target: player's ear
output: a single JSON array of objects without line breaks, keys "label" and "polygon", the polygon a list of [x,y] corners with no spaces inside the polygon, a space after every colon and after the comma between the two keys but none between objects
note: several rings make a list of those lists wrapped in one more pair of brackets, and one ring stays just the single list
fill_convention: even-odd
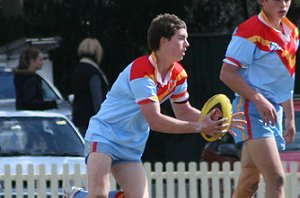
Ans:
[{"label": "player's ear", "polygon": [[160,46],[163,44],[167,43],[169,40],[169,39],[165,37],[161,37],[160,40]]}]

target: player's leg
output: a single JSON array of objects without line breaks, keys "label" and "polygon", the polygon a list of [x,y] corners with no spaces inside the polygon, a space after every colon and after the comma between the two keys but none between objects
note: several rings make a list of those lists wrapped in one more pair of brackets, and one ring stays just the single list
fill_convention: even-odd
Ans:
[{"label": "player's leg", "polygon": [[148,192],[148,187],[146,174],[143,166],[141,162],[123,162],[115,164],[112,167],[112,172],[116,180],[121,187],[124,192],[124,197],[127,198],[147,198],[149,197]]},{"label": "player's leg", "polygon": [[[112,161],[110,157],[102,153],[92,152],[90,152],[88,158],[87,163],[88,185],[88,191],[86,191],[80,188],[76,187],[72,187],[68,189],[65,190],[64,195],[65,193],[64,198],[77,198],[96,197],[107,198],[109,193],[110,185],[110,169]],[[113,197],[115,196],[111,196],[109,197]]]},{"label": "player's leg", "polygon": [[87,165],[88,181],[88,198],[96,197],[107,198],[110,188],[110,180],[111,164],[112,162],[111,157],[102,153],[95,152],[91,152],[88,157]]},{"label": "player's leg", "polygon": [[[242,197],[245,198],[250,198],[254,196],[258,188],[258,186],[261,176],[260,172],[256,167],[249,154],[248,149],[246,142],[245,142],[242,148],[241,161],[241,172],[239,178],[238,184],[234,192],[233,197],[234,198],[238,198]],[[254,140],[248,140],[247,143],[252,141]]]},{"label": "player's leg", "polygon": [[274,138],[270,137],[271,138],[263,138],[255,140],[256,143],[252,142],[247,143],[248,150],[251,154],[251,157],[256,166],[260,171],[263,175],[266,186],[266,190],[265,197],[268,198],[284,198],[284,182],[285,174],[282,165],[278,150],[277,145]]}]

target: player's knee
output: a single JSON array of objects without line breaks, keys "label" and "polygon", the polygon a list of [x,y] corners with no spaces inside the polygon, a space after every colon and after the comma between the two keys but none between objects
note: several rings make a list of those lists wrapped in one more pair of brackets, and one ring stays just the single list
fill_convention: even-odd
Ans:
[{"label": "player's knee", "polygon": [[285,177],[284,174],[278,173],[277,174],[273,174],[272,177],[268,178],[265,178],[266,185],[272,188],[273,189],[278,189],[283,188],[284,184]]},{"label": "player's knee", "polygon": [[280,188],[283,187],[284,183],[284,178],[285,180],[284,175],[280,174],[279,174],[277,175],[276,175],[273,181],[274,185],[276,188]]}]

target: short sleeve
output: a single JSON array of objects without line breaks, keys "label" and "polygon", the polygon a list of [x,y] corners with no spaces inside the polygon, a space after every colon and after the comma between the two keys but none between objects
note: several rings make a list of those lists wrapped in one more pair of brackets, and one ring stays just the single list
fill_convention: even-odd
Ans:
[{"label": "short sleeve", "polygon": [[254,55],[255,49],[255,44],[246,39],[239,36],[233,36],[229,44],[225,55],[225,59],[223,61],[229,64],[235,65],[236,66],[245,68],[252,64],[253,62]]},{"label": "short sleeve", "polygon": [[189,94],[187,90],[187,80],[185,79],[183,83],[178,85],[175,89],[174,93],[172,95],[170,100],[172,101],[170,102],[181,102],[185,101],[189,99]]},{"label": "short sleeve", "polygon": [[142,78],[138,78],[130,81],[130,87],[134,96],[136,103],[140,104],[144,104],[150,101],[153,101],[158,102],[157,91],[157,87],[155,83],[151,78],[144,77]]}]

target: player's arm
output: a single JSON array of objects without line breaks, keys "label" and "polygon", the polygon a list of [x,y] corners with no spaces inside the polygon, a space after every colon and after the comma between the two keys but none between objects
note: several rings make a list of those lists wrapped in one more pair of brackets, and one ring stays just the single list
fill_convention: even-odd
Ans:
[{"label": "player's arm", "polygon": [[295,136],[296,132],[295,121],[294,112],[293,99],[289,99],[291,100],[286,101],[281,104],[282,105],[285,116],[284,123],[285,127],[284,138],[287,144],[291,143],[293,140]]},{"label": "player's arm", "polygon": [[239,71],[239,67],[232,65],[231,65],[227,63],[223,63],[220,74],[220,77],[221,81],[225,83],[229,88],[243,97],[252,101],[255,101],[257,96],[258,98],[260,94],[258,93],[247,84],[241,76],[238,71]]},{"label": "player's arm", "polygon": [[201,115],[201,111],[196,108],[192,107],[189,101],[185,101],[187,102],[181,103],[171,102],[171,105],[176,118],[181,120],[190,121],[198,121]]},{"label": "player's arm", "polygon": [[225,63],[223,63],[220,74],[220,78],[222,82],[223,82],[232,90],[237,93],[241,96],[255,103],[258,109],[263,120],[266,125],[270,121],[274,126],[274,124],[277,120],[277,115],[274,107],[264,96],[257,92],[248,85],[241,76],[238,71],[239,67]]},{"label": "player's arm", "polygon": [[211,120],[210,117],[213,112],[209,113],[201,122],[195,121],[187,121],[181,120],[165,115],[161,114],[160,104],[157,102],[153,101],[145,104],[141,104],[140,107],[151,129],[152,129],[159,132],[172,133],[180,134],[187,133],[197,133],[200,131],[202,131],[212,136],[216,136],[216,133],[218,133],[222,131],[225,127],[221,125],[225,122],[224,119],[215,121]]}]

